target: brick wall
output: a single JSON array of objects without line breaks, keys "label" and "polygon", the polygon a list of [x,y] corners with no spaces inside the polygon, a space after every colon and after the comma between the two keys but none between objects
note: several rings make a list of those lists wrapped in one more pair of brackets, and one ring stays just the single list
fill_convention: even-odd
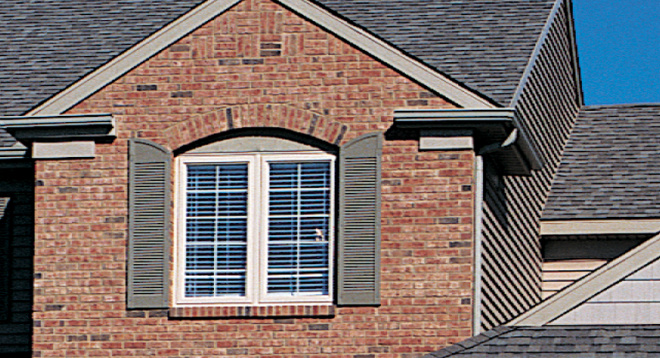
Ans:
[{"label": "brick wall", "polygon": [[293,315],[310,317],[230,317],[172,318],[167,311],[126,311],[125,300],[127,220],[127,139],[134,136],[153,140],[173,150],[232,128],[276,127],[310,135],[337,145],[368,132],[389,130],[395,108],[452,108],[447,102],[333,36],[268,0],[247,0],[187,36],[73,108],[69,113],[112,113],[117,120],[117,138],[113,143],[97,144],[97,158],[90,160],[37,161],[36,166],[36,221],[34,355],[38,357],[127,356],[185,357],[220,356],[309,357],[415,357],[471,336],[472,278],[473,153],[469,151],[449,152],[418,152],[416,139],[388,136],[384,145],[382,203],[382,307],[336,307],[325,313]]}]

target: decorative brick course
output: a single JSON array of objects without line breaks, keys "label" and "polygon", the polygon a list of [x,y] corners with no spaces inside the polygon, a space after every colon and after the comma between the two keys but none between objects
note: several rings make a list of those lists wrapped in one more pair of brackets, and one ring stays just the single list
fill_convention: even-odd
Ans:
[{"label": "decorative brick course", "polygon": [[336,308],[329,305],[299,305],[295,306],[277,305],[271,306],[232,306],[228,307],[208,306],[174,307],[169,310],[169,317],[174,318],[235,318],[239,317],[248,318],[299,317],[318,317],[334,317]]},{"label": "decorative brick course", "polygon": [[453,108],[446,101],[321,29],[268,0],[245,0],[224,14],[211,21],[72,108],[68,113],[112,113],[117,120],[117,139],[112,143],[98,143],[96,159],[41,161],[36,162],[36,237],[35,284],[33,355],[40,357],[102,356],[125,357],[195,357],[224,356],[376,358],[417,357],[471,336],[473,196],[473,153],[469,151],[445,152],[419,152],[417,139],[388,134],[383,148],[381,307],[326,307],[322,311],[289,315],[272,313],[229,316],[220,314],[227,308],[207,307],[192,310],[126,311],[127,183],[127,140],[131,137],[148,138],[174,151],[232,129],[277,127],[339,145],[368,132],[390,130],[395,108]]}]

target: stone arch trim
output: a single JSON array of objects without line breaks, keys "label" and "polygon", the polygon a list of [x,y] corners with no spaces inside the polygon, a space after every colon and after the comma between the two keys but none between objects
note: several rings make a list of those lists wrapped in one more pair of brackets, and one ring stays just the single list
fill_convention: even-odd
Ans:
[{"label": "stone arch trim", "polygon": [[227,107],[207,113],[194,116],[167,129],[163,135],[169,149],[176,150],[183,146],[196,141],[224,131],[236,129],[266,127],[286,129],[295,132],[311,136],[337,146],[341,145],[344,140],[349,129],[347,125],[306,110],[282,104],[260,104],[256,105],[243,105]]}]

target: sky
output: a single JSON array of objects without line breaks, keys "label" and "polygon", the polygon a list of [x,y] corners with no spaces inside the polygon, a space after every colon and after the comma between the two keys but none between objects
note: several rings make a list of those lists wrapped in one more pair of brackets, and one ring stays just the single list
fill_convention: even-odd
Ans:
[{"label": "sky", "polygon": [[660,103],[660,0],[573,0],[574,14],[585,104],[589,105],[635,103]]}]

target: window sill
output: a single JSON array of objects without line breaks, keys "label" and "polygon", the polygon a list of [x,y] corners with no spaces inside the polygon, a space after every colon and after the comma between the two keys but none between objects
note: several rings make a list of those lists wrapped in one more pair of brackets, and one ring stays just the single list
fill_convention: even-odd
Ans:
[{"label": "window sill", "polygon": [[273,306],[197,306],[175,307],[169,309],[169,318],[256,318],[289,317],[335,317],[335,306],[331,305],[275,305]]}]

